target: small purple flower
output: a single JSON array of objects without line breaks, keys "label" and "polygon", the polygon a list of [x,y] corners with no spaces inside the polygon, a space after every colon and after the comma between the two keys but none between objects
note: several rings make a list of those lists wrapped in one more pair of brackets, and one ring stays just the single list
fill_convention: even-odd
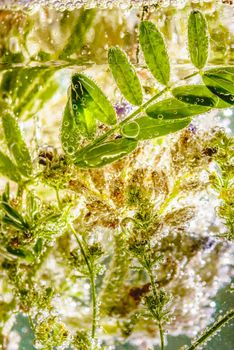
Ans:
[{"label": "small purple flower", "polygon": [[197,128],[193,123],[190,123],[188,127],[188,129],[191,133],[196,134]]},{"label": "small purple flower", "polygon": [[116,104],[115,107],[116,112],[118,116],[123,116],[131,112],[132,108],[132,106],[126,102],[122,102],[121,104]]}]

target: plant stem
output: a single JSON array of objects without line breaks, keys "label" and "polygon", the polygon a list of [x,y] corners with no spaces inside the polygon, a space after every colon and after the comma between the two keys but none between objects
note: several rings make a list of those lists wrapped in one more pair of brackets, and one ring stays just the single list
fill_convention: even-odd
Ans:
[{"label": "plant stem", "polygon": [[[156,287],[152,271],[152,269],[150,268],[147,269],[149,275],[152,288],[153,294],[156,300],[158,301],[159,299],[158,293]],[[161,350],[164,350],[164,332],[160,320],[158,320],[158,323],[160,336]]]},{"label": "plant stem", "polygon": [[92,339],[95,339],[96,330],[97,326],[97,301],[96,294],[95,281],[95,277],[93,273],[93,271],[90,277],[91,288],[92,302],[93,316],[92,314],[93,319],[92,326]]},{"label": "plant stem", "polygon": [[209,338],[214,334],[225,324],[231,320],[234,316],[234,309],[232,309],[224,315],[221,319],[217,321],[194,342],[187,350],[193,350],[195,349],[202,344]]},{"label": "plant stem", "polygon": [[57,188],[55,188],[57,201],[59,209],[61,209],[62,205],[61,207],[61,201],[59,195],[59,189]]},{"label": "plant stem", "polygon": [[160,335],[161,349],[162,350],[164,350],[164,332],[161,324],[159,321],[159,327]]},{"label": "plant stem", "polygon": [[96,337],[97,319],[97,304],[96,293],[95,280],[95,276],[93,270],[92,265],[89,260],[85,252],[85,250],[81,241],[76,232],[74,228],[70,223],[69,225],[75,237],[80,249],[81,253],[83,256],[87,266],[89,273],[90,282],[91,288],[92,310],[92,329],[91,336],[94,341]]},{"label": "plant stem", "polygon": [[22,204],[24,189],[24,187],[22,183],[18,184],[17,192],[16,196],[18,200],[19,206],[19,208],[22,208]]},{"label": "plant stem", "polygon": [[183,78],[183,80],[187,80],[201,73],[198,71],[196,71],[191,74]]},{"label": "plant stem", "polygon": [[170,89],[167,87],[166,87],[143,104],[132,113],[125,119],[121,122],[119,124],[117,127],[125,125],[128,121],[132,119],[145,109],[147,106],[157,99],[162,95]]}]

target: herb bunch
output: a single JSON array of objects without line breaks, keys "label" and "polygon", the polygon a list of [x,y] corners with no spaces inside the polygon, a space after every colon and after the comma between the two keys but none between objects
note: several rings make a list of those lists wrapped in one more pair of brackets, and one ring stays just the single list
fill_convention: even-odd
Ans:
[{"label": "herb bunch", "polygon": [[[207,324],[207,315],[200,311],[210,299],[198,300],[198,290],[205,285],[211,296],[216,292],[222,256],[231,250],[228,241],[233,240],[233,139],[222,130],[198,131],[192,121],[193,117],[215,109],[230,108],[234,101],[234,71],[232,66],[207,68],[209,38],[206,20],[200,11],[192,11],[188,21],[188,42],[190,58],[195,70],[178,83],[171,82],[169,57],[162,34],[151,21],[141,21],[139,28],[139,43],[147,68],[163,88],[148,100],[144,100],[141,84],[135,68],[121,48],[113,47],[108,50],[109,67],[118,88],[126,100],[137,108],[124,119],[117,120],[115,109],[95,82],[82,72],[72,75],[62,121],[61,134],[62,154],[49,149],[39,151],[35,164],[21,132],[17,118],[25,108],[31,112],[28,98],[24,106],[9,106],[9,93],[14,82],[13,75],[4,75],[1,84],[2,89],[1,118],[7,153],[0,152],[0,173],[10,181],[1,195],[1,217],[0,250],[4,293],[12,297],[1,300],[1,347],[8,348],[5,326],[14,313],[22,313],[28,316],[35,338],[35,346],[39,349],[61,349],[67,347],[82,350],[108,349],[108,339],[114,336],[133,339],[140,332],[147,337],[160,340],[161,350],[165,348],[165,331],[175,334],[179,323],[181,332],[192,335],[187,322],[195,310],[183,308],[193,295],[200,318],[194,323],[196,331]],[[192,232],[189,226],[199,215],[199,205],[195,202],[189,203],[186,198],[201,197],[212,189],[220,200],[218,214],[225,224],[225,232],[212,237],[208,234],[209,222],[201,233]],[[232,309],[194,341],[189,349],[196,349],[233,317]],[[40,186],[54,189],[57,202],[41,199],[36,190]],[[60,305],[71,304],[76,313],[61,313]],[[186,83],[199,74],[203,83],[197,85]],[[199,266],[201,252],[208,267]],[[18,184],[17,192],[12,191],[13,183]],[[157,138],[159,143],[143,142]],[[38,74],[37,70],[32,69],[31,74]],[[216,165],[212,172],[210,164]],[[65,51],[72,50],[69,44]]]}]

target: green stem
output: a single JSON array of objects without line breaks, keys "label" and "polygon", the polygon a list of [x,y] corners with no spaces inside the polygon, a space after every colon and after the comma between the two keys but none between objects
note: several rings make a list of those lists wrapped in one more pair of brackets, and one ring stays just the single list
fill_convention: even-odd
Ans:
[{"label": "green stem", "polygon": [[201,73],[199,72],[201,71],[196,71],[191,74],[183,78],[183,80],[187,80]]},{"label": "green stem", "polygon": [[152,271],[153,270],[149,268],[148,271],[148,273],[149,275],[152,288],[153,294],[156,300],[158,301],[159,298],[158,293],[156,288],[154,279]]},{"label": "green stem", "polygon": [[93,270],[92,265],[89,260],[85,252],[85,250],[81,241],[76,232],[74,228],[70,223],[69,225],[72,231],[79,246],[81,253],[83,256],[89,272],[90,281],[91,289],[92,309],[92,329],[91,336],[94,341],[96,337],[97,319],[97,302],[96,293],[95,280],[95,276]]},{"label": "green stem", "polygon": [[167,87],[166,87],[143,104],[132,113],[125,119],[121,122],[119,123],[117,127],[115,127],[116,129],[120,127],[121,126],[125,125],[125,124],[136,116],[141,112],[150,104],[157,99],[162,95],[170,89]]},{"label": "green stem", "polygon": [[17,194],[17,198],[21,198],[22,200],[23,190],[24,192],[24,187],[21,182],[19,185],[18,183]]},{"label": "green stem", "polygon": [[59,209],[63,208],[62,207],[62,205],[59,194],[59,189],[57,188],[55,188],[56,196]]},{"label": "green stem", "polygon": [[95,277],[93,273],[92,274],[90,277],[91,288],[92,302],[92,306],[93,312],[92,316],[93,320],[92,325],[92,339],[95,339],[96,330],[97,326],[97,303],[96,292],[95,281]]},{"label": "green stem", "polygon": [[[153,275],[152,270],[151,268],[147,268],[149,269],[147,270],[149,275],[151,284],[154,297],[158,302],[159,298],[155,283]],[[161,323],[159,319],[158,322],[160,336],[161,350],[164,350],[165,346],[164,345],[164,331]]]},{"label": "green stem", "polygon": [[24,184],[20,183],[18,185],[17,192],[16,196],[19,204],[18,207],[19,208],[23,209],[22,208],[22,204],[23,198],[24,188],[25,190]]},{"label": "green stem", "polygon": [[164,332],[161,324],[159,321],[159,327],[160,335],[161,349],[162,350],[164,350]]},{"label": "green stem", "polygon": [[221,319],[217,321],[204,333],[186,350],[193,350],[195,349],[202,344],[206,342],[206,340],[212,336],[214,334],[225,324],[231,320],[234,316],[234,309],[231,309],[229,312],[224,315]]}]

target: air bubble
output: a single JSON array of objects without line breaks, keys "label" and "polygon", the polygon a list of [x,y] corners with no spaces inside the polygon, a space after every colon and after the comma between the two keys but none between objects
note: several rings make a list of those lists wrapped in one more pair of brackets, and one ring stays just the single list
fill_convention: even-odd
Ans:
[{"label": "air bubble", "polygon": [[68,146],[66,150],[67,153],[71,155],[73,155],[75,150],[73,146]]},{"label": "air bubble", "polygon": [[157,114],[157,119],[161,120],[165,117],[161,114],[159,114],[158,116]]}]

